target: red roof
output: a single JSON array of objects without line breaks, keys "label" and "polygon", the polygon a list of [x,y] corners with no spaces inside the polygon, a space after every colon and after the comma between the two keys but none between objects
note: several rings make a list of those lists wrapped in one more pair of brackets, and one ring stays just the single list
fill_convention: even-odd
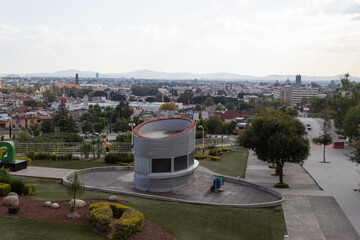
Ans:
[{"label": "red roof", "polygon": [[234,111],[227,111],[223,113],[221,112],[215,112],[215,114],[221,118],[222,122],[225,122],[225,120],[231,120],[239,117],[243,117],[243,115],[238,112]]}]

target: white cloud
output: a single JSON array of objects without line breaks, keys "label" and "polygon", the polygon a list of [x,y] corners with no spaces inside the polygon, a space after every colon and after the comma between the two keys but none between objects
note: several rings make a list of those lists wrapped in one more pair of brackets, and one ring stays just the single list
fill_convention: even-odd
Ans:
[{"label": "white cloud", "polygon": [[0,24],[0,34],[3,33],[16,33],[20,32],[20,28],[16,26],[12,26],[4,24]]}]

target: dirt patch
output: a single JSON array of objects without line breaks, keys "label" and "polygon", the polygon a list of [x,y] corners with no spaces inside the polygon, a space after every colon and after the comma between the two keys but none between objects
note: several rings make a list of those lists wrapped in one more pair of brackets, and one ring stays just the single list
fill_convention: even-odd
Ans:
[{"label": "dirt patch", "polygon": [[[20,205],[20,211],[16,214],[9,214],[7,206],[0,205],[0,216],[4,216],[22,218],[42,220],[56,222],[63,222],[68,223],[85,225],[89,225],[89,224],[86,218],[88,211],[88,207],[91,204],[97,202],[105,202],[105,200],[83,200],[86,202],[87,206],[82,208],[77,208],[77,212],[80,214],[81,218],[71,218],[67,217],[69,210],[69,201],[56,202],[61,206],[57,209],[48,208],[43,206],[44,202],[41,202],[29,199],[23,196],[19,197]],[[157,239],[172,240],[174,239],[169,233],[156,224],[149,221],[145,219],[143,226],[143,231],[139,233],[133,235],[127,239],[133,240],[144,239],[153,240]],[[128,201],[115,201],[121,204],[126,204]],[[2,203],[3,197],[0,197],[0,203]]]}]

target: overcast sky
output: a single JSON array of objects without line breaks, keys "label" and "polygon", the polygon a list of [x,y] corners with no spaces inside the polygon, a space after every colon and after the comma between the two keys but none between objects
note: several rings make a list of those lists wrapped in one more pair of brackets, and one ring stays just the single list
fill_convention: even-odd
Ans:
[{"label": "overcast sky", "polygon": [[82,0],[63,0],[59,1],[39,0],[1,0],[0,27],[0,73],[16,73],[53,72],[66,69],[90,70],[102,73],[117,73],[145,69],[168,72],[187,72],[200,73],[229,72],[248,75],[262,76],[272,74],[298,74],[323,76],[348,73],[360,77],[360,0],[150,0],[104,0],[100,1]]}]

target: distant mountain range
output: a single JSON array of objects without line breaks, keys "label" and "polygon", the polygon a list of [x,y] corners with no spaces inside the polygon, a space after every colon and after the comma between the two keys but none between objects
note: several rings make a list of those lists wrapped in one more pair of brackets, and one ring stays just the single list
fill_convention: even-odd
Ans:
[{"label": "distant mountain range", "polygon": [[[284,81],[288,79],[295,82],[295,75],[271,75],[260,77],[223,72],[217,73],[209,73],[201,74],[182,72],[176,73],[172,73],[160,72],[148,70],[140,70],[131,72],[123,73],[99,73],[100,78],[120,78],[151,79],[176,80],[191,80],[195,79],[204,80],[212,80],[243,81],[247,80],[262,81],[276,81],[274,80]],[[13,74],[0,74],[0,76],[6,76],[37,77],[74,77],[77,72],[80,78],[82,77],[89,78],[96,78],[96,71],[82,71],[74,69],[70,69],[68,70],[59,71],[52,73],[41,73],[21,74],[17,75]],[[328,76],[310,76],[302,75],[302,81],[320,81],[339,80],[342,75]],[[360,81],[360,77],[351,76],[351,80]]]}]

